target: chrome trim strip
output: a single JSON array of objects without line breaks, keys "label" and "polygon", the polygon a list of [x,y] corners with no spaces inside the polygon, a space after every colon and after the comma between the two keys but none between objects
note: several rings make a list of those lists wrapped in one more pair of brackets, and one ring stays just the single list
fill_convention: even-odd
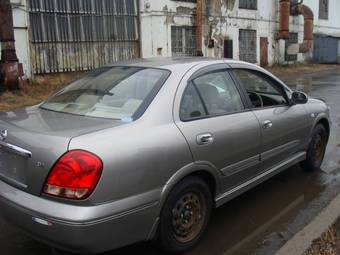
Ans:
[{"label": "chrome trim strip", "polygon": [[252,187],[251,186],[251,185],[257,182],[261,182],[269,178],[275,174],[287,168],[284,167],[288,167],[300,161],[305,159],[306,155],[306,152],[301,152],[296,154],[288,159],[280,163],[274,167],[263,173],[257,176],[226,192],[218,196],[215,200],[217,207],[225,202],[221,201],[230,196],[238,191],[242,191],[242,193]]},{"label": "chrome trim strip", "polygon": [[301,142],[300,140],[295,140],[293,141],[292,141],[274,148],[270,150],[266,151],[261,154],[261,161],[268,160],[273,157],[277,156],[278,155],[285,152],[298,146]]},{"label": "chrome trim strip", "polygon": [[30,158],[32,157],[32,153],[29,151],[22,148],[5,142],[0,140],[0,148],[3,148],[10,151],[11,152],[18,154],[18,155]]},{"label": "chrome trim strip", "polygon": [[260,163],[260,156],[258,153],[258,155],[251,157],[233,164],[223,168],[221,171],[222,172],[224,176],[230,176],[240,172],[248,168],[255,166]]}]

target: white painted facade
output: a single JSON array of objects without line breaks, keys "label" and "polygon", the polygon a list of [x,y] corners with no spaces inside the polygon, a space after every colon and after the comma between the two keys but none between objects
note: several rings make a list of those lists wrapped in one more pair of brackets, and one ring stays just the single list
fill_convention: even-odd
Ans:
[{"label": "white painted facade", "polygon": [[[233,40],[233,59],[239,59],[239,29],[251,29],[257,31],[257,63],[260,63],[260,37],[267,37],[269,42],[268,49],[268,56],[269,64],[280,63],[285,63],[284,57],[285,51],[285,40],[275,40],[279,25],[279,0],[258,0],[258,6],[257,10],[253,10],[239,9],[239,0],[206,0],[206,2],[215,2],[216,6],[209,16],[206,18],[207,22],[203,31],[203,52],[205,56],[214,57],[223,57],[223,46],[221,42],[225,39],[229,39]],[[140,5],[140,15],[141,57],[152,57],[159,56],[168,57],[172,56],[171,41],[171,26],[193,26],[195,22],[194,16],[196,4],[188,2],[168,0],[138,0]],[[20,62],[23,63],[25,73],[30,77],[31,71],[29,44],[29,35],[28,16],[26,0],[11,0],[13,7],[13,16],[15,31],[15,43],[18,57]],[[308,6],[313,10],[314,16],[314,33],[330,35],[340,37],[340,19],[339,15],[340,7],[340,0],[329,0],[329,15],[328,20],[319,20],[319,0],[304,0],[304,4]],[[299,43],[303,41],[303,16],[290,17],[290,32],[298,32]],[[215,41],[215,48],[210,48],[206,47],[206,40],[211,35],[206,33],[210,27],[210,23],[212,26],[211,38]],[[306,54],[298,54],[298,61],[303,61],[311,58],[312,53]]]},{"label": "white painted facade", "polygon": [[13,21],[15,41],[15,44],[17,56],[21,64],[23,64],[24,72],[26,74],[29,76],[31,72],[30,56],[29,49],[28,18],[26,4],[26,0],[11,0],[13,11]]},{"label": "white painted facade", "polygon": [[[260,37],[267,37],[269,42],[268,49],[268,58],[269,64],[280,63],[285,63],[285,40],[275,40],[279,27],[279,0],[258,0],[258,6],[257,10],[239,9],[239,0],[215,0],[215,3],[221,7],[219,12],[213,11],[206,17],[208,24],[213,24],[212,34],[212,38],[215,42],[215,46],[213,49],[206,47],[205,39],[203,38],[203,52],[205,56],[214,57],[223,57],[223,39],[229,39],[233,40],[233,59],[239,59],[239,29],[249,29],[257,31],[257,63],[260,63]],[[177,11],[183,8],[192,8],[194,13],[195,3],[189,3],[181,1],[163,0],[140,0],[141,24],[142,48],[142,57],[150,57],[159,55],[164,56],[171,56],[171,26],[194,25],[194,19],[192,15],[184,15]],[[328,20],[319,20],[319,0],[305,0],[304,4],[310,7],[314,14],[314,33],[323,34],[340,37],[340,20],[339,16],[340,4],[340,0],[329,0],[329,15]],[[290,32],[298,33],[298,37],[299,43],[303,43],[304,20],[301,15],[296,17],[290,17]],[[309,60],[312,56],[312,52],[305,54],[298,54],[298,61]],[[206,31],[203,37],[210,37]],[[161,53],[157,50],[162,49]]]}]

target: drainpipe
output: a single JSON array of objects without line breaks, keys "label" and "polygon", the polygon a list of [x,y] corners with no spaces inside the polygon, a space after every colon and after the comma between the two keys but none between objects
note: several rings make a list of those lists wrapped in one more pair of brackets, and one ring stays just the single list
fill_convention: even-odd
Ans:
[{"label": "drainpipe", "polygon": [[304,41],[299,46],[299,53],[306,53],[310,51],[312,47],[313,43],[313,28],[314,16],[312,10],[307,6],[303,4],[299,4],[292,7],[291,14],[294,15],[303,15],[304,17]]},{"label": "drainpipe", "polygon": [[289,21],[291,4],[290,0],[280,0],[280,14],[279,29],[279,33],[277,39],[288,39],[289,37]]},{"label": "drainpipe", "polygon": [[19,85],[19,66],[18,59],[16,53],[15,46],[14,33],[13,22],[12,7],[9,0],[0,0],[0,35],[1,49],[0,72],[0,85],[2,90],[5,89],[14,90],[18,89]]},{"label": "drainpipe", "polygon": [[204,16],[203,12],[204,8],[205,0],[197,0],[196,17],[196,55],[199,56],[203,56],[202,44],[203,28],[204,20]]}]

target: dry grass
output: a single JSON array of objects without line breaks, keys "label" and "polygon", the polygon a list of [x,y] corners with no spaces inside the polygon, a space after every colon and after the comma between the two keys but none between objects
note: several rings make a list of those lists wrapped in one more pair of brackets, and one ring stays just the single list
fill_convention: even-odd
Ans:
[{"label": "dry grass", "polygon": [[26,106],[30,106],[41,102],[45,100],[51,95],[62,88],[72,80],[80,75],[77,73],[71,73],[73,74],[48,75],[36,77],[36,79],[29,84],[23,86],[21,90],[13,92],[3,92],[0,96],[0,111],[4,111]]},{"label": "dry grass", "polygon": [[311,246],[303,255],[338,255],[337,246],[339,239],[339,238],[334,227],[330,227],[325,233],[323,233],[321,237],[313,241],[313,242]]},{"label": "dry grass", "polygon": [[282,75],[297,75],[303,73],[311,73],[323,71],[334,70],[339,70],[340,72],[340,65],[336,65],[316,64],[311,63],[309,64],[301,64],[297,63],[292,65],[286,66],[282,66],[276,65],[266,68],[266,69],[274,74],[279,76]]}]

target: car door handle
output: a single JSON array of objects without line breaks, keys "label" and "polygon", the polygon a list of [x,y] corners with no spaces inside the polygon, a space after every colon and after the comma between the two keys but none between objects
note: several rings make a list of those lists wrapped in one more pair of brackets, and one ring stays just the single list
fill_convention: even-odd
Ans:
[{"label": "car door handle", "polygon": [[264,120],[266,121],[263,121],[262,125],[263,129],[268,129],[272,127],[273,125],[272,121],[268,120]]},{"label": "car door handle", "polygon": [[214,139],[213,140],[213,135],[209,133],[205,133],[207,134],[202,134],[197,136],[197,143],[198,145],[202,145],[211,144],[212,143]]}]

